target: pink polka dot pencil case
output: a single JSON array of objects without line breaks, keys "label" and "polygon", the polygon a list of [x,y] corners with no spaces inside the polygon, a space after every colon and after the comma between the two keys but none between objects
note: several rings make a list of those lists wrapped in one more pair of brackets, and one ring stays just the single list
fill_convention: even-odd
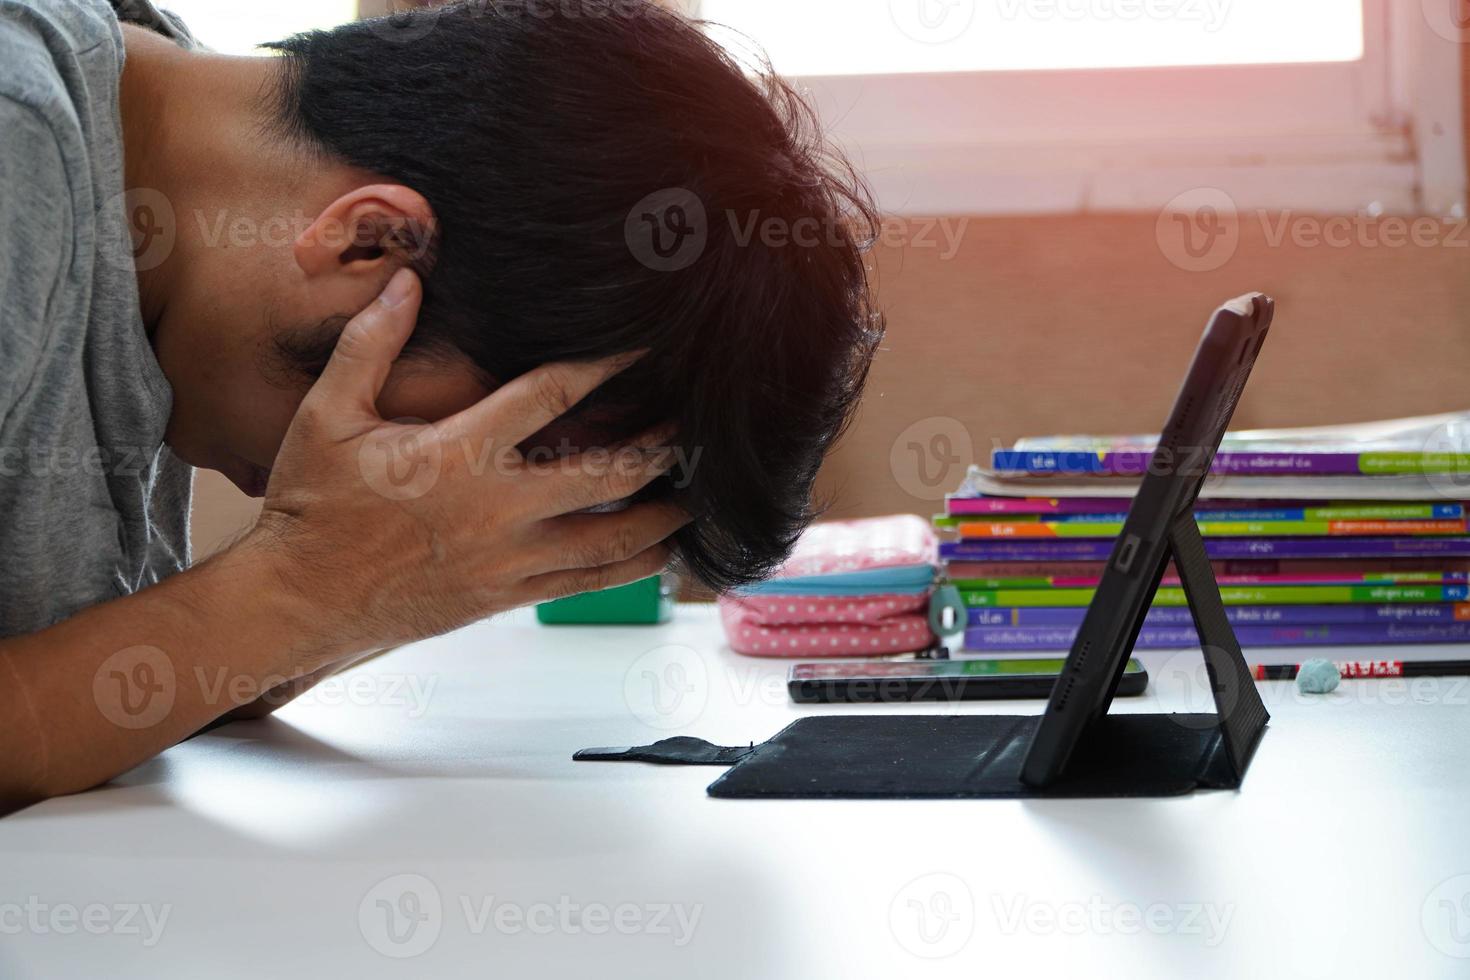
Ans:
[{"label": "pink polka dot pencil case", "polygon": [[789,560],[770,580],[720,600],[721,617],[730,646],[738,653],[758,656],[811,657],[897,654],[925,649],[937,642],[927,620],[937,562],[937,539],[928,523],[912,514],[816,525],[803,535]]}]

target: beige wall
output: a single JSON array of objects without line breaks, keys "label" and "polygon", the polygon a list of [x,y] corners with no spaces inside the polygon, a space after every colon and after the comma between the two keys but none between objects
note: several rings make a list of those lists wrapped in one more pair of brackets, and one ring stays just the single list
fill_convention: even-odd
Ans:
[{"label": "beige wall", "polygon": [[[1268,224],[1246,215],[1236,255],[1215,272],[1185,272],[1168,262],[1156,239],[1153,215],[972,219],[951,257],[941,248],[919,247],[921,224],[888,237],[917,239],[911,247],[880,247],[874,257],[878,297],[889,318],[889,338],[876,362],[860,417],[824,471],[821,490],[836,517],[905,511],[929,514],[940,492],[960,478],[961,466],[944,464],[968,440],[982,458],[994,440],[1059,431],[1152,431],[1160,424],[1206,316],[1220,300],[1255,288],[1278,298],[1277,323],[1237,414],[1237,427],[1335,422],[1470,408],[1470,233],[1459,230],[1434,247],[1372,245],[1377,229],[1351,248],[1271,246]],[[197,487],[196,548],[202,553],[248,524],[256,508],[213,474],[201,474]],[[933,489],[921,480],[911,442],[930,455],[935,436],[948,437],[953,451],[926,460]]]},{"label": "beige wall", "polygon": [[[1271,246],[1274,223],[1243,215],[1239,251],[1215,272],[1185,272],[1169,262],[1157,240],[1153,215],[974,220],[957,255],[947,261],[937,249],[884,249],[876,257],[878,294],[889,317],[888,341],[874,368],[862,415],[824,472],[823,491],[835,495],[834,516],[934,509],[908,446],[946,434],[952,445],[967,432],[982,459],[994,440],[1057,432],[1149,432],[1159,428],[1207,315],[1222,299],[1258,288],[1278,299],[1275,326],[1236,415],[1235,428],[1363,420],[1470,407],[1470,231],[1446,228],[1439,247],[1372,245],[1386,229],[1370,228],[1353,248]],[[905,436],[892,466],[889,457],[905,428],[933,418]],[[930,478],[943,461],[929,458]],[[1297,216],[1309,232],[1313,218]],[[961,476],[956,465],[945,483]]]}]

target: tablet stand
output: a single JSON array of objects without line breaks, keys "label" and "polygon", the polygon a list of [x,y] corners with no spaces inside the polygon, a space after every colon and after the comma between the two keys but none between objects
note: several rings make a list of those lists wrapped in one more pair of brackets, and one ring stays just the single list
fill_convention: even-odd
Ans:
[{"label": "tablet stand", "polygon": [[1237,782],[1242,778],[1267,724],[1269,716],[1227,616],[1202,536],[1191,511],[1187,510],[1174,521],[1169,533],[1169,545],[1202,647],[1207,674],[1219,717],[1219,728],[1226,759]]}]

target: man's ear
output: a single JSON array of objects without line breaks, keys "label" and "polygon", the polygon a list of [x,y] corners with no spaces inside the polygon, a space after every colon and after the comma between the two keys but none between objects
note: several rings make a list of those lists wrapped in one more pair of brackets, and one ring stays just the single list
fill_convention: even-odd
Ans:
[{"label": "man's ear", "polygon": [[332,201],[292,245],[296,263],[308,277],[346,273],[379,282],[385,279],[385,273],[421,262],[432,245],[434,226],[433,213],[425,197],[406,186],[395,184],[376,184],[359,187]]}]

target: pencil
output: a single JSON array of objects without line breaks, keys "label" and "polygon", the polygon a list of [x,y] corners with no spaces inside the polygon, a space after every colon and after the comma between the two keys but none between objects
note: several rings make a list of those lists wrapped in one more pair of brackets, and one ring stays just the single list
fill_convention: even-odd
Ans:
[{"label": "pencil", "polygon": [[[1470,676],[1470,660],[1417,661],[1377,660],[1373,661],[1340,661],[1335,664],[1343,678],[1368,678],[1434,676]],[[1255,680],[1296,680],[1301,665],[1258,665],[1253,668]]]}]

